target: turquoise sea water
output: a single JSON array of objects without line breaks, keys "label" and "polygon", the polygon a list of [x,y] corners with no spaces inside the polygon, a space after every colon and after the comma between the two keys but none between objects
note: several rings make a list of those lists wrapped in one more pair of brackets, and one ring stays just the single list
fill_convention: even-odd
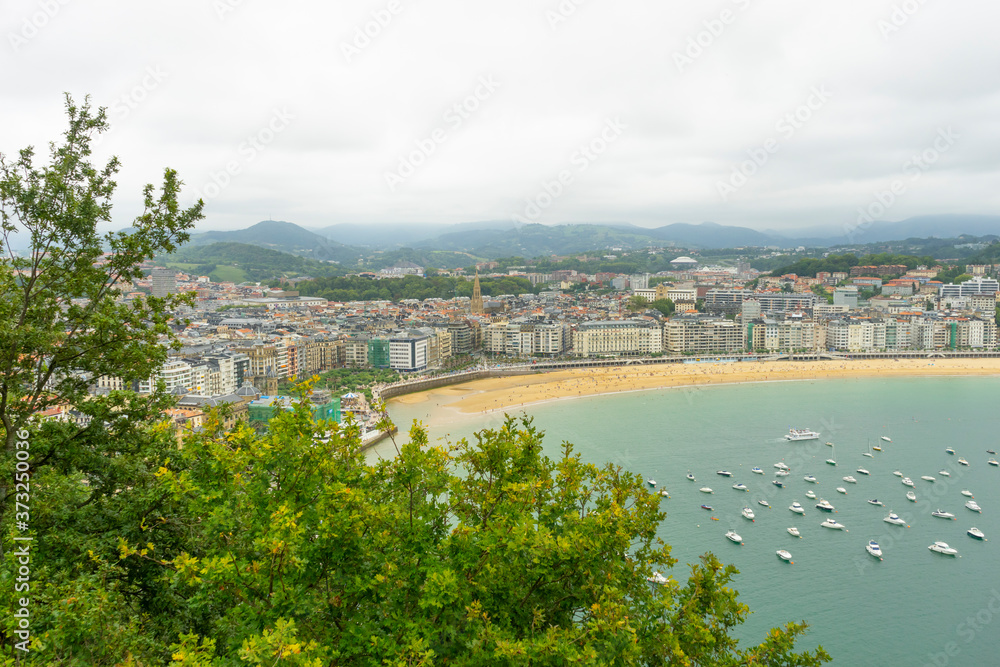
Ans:
[{"label": "turquoise sea water", "polygon": [[[672,496],[662,502],[667,515],[659,531],[680,562],[670,573],[680,580],[700,554],[711,551],[740,569],[735,585],[754,613],[736,634],[746,641],[760,641],[769,628],[791,620],[805,620],[812,626],[799,647],[825,646],[838,665],[1000,665],[1000,468],[987,465],[987,449],[1000,450],[1000,378],[914,378],[778,382],[659,390],[567,400],[529,407],[537,426],[546,432],[546,452],[555,457],[563,440],[571,441],[586,460],[598,463],[613,461],[654,480]],[[460,438],[499,421],[495,415],[461,419],[429,431],[431,438]],[[414,418],[425,419],[431,410],[448,411],[446,406],[391,404],[393,420],[404,430]],[[836,505],[835,517],[849,532],[824,529],[819,524],[830,515],[814,508],[820,497]],[[792,427],[819,430],[821,439],[790,444],[781,437]],[[926,548],[938,539],[958,548],[961,558],[945,557]],[[777,461],[783,461],[793,469],[781,489],[772,484]],[[914,480],[917,502],[909,502],[895,469]],[[881,562],[865,553],[868,539],[878,540],[885,555]],[[966,509],[961,490],[970,489],[983,514]],[[892,509],[910,524],[909,529],[882,522]],[[731,543],[723,535],[732,527],[743,537],[744,546]],[[971,525],[987,533],[984,543],[965,535]],[[955,514],[957,521],[931,517],[936,508]],[[778,560],[776,549],[790,550],[794,565]],[[787,510],[795,499],[807,509],[803,517]],[[869,443],[885,447],[872,458],[863,457]],[[754,523],[740,516],[745,504],[755,511]],[[801,540],[785,532],[790,525],[800,528]],[[750,486],[749,493],[731,489],[737,481]],[[716,475],[720,468],[734,472],[732,479]],[[818,485],[803,481],[806,473],[818,477]],[[705,484],[715,490],[711,496],[697,491]],[[882,500],[885,508],[867,504],[869,498]],[[749,473],[755,465],[765,470],[764,476]],[[842,481],[847,474],[857,478],[857,485]],[[756,504],[758,499],[768,499],[771,509]],[[388,455],[392,444],[382,443],[381,452]],[[870,470],[870,477],[856,472],[859,466]],[[923,474],[936,477],[933,483],[919,479]],[[823,463],[834,455],[837,467]],[[704,503],[714,506],[711,512],[699,508]],[[812,488],[818,500],[804,496]],[[689,470],[698,482],[684,479]],[[958,465],[959,456],[972,465]],[[879,442],[885,434],[893,443]]]}]

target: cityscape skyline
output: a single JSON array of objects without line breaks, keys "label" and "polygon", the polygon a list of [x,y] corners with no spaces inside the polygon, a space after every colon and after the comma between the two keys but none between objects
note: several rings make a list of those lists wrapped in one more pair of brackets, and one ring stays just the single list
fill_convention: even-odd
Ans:
[{"label": "cityscape skyline", "polygon": [[379,0],[354,6],[275,8],[234,0],[152,7],[16,0],[6,15],[8,102],[0,116],[14,131],[0,148],[8,157],[28,144],[40,152],[63,125],[62,93],[108,108],[110,131],[96,144],[94,160],[121,157],[115,229],[139,213],[141,187],[170,165],[186,181],[183,200],[206,199],[205,229],[239,229],[269,217],[315,229],[339,223],[451,223],[497,219],[542,224],[617,222],[647,227],[704,221],[773,230],[856,224],[862,215],[891,220],[934,214],[992,214],[999,210],[994,157],[1000,96],[992,72],[1000,59],[988,32],[1000,9],[976,7],[976,12],[916,2],[844,2],[835,7],[730,0],[708,7],[667,7],[641,0],[612,5],[568,0],[539,5],[521,0],[494,7],[471,7],[453,0],[414,4],[401,0]]}]

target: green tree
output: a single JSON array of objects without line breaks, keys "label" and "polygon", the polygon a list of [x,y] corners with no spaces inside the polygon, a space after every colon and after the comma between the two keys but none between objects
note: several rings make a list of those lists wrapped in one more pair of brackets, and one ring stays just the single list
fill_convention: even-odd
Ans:
[{"label": "green tree", "polygon": [[665,298],[655,300],[649,305],[653,308],[659,311],[664,317],[668,317],[675,312],[675,304],[671,299]]},{"label": "green tree", "polygon": [[[172,340],[169,311],[184,298],[141,298],[125,304],[119,296],[143,275],[139,264],[187,239],[189,230],[202,215],[202,202],[184,210],[177,201],[181,183],[173,170],[166,169],[158,195],[151,184],[143,189],[144,209],[127,232],[98,233],[98,225],[111,223],[117,158],[98,168],[89,162],[91,138],[107,129],[105,109],[92,110],[87,99],[81,106],[66,96],[68,127],[61,141],[51,143],[48,164],[36,166],[34,148],[21,149],[16,159],[0,153],[0,416],[4,439],[0,457],[0,534],[6,542],[0,570],[0,606],[15,610],[15,600],[29,596],[32,628],[58,628],[50,660],[34,664],[68,664],[59,657],[66,647],[79,642],[77,664],[109,664],[102,656],[117,642],[126,647],[145,643],[136,617],[136,586],[156,588],[147,565],[121,567],[101,555],[113,553],[115,541],[124,536],[139,536],[142,517],[165,499],[164,490],[150,491],[154,472],[176,442],[147,424],[169,403],[162,393],[143,398],[127,391],[92,396],[87,389],[100,376],[116,376],[128,381],[148,378],[165,359],[168,349],[160,342]],[[31,589],[16,594],[10,532],[22,534],[28,528],[35,538],[31,545]],[[0,649],[5,660],[12,660],[15,619],[8,613],[0,623]],[[15,530],[15,501],[30,493],[30,523]],[[71,408],[77,412],[75,421],[39,421],[38,413]],[[103,640],[89,633],[102,622],[108,634]]]}]

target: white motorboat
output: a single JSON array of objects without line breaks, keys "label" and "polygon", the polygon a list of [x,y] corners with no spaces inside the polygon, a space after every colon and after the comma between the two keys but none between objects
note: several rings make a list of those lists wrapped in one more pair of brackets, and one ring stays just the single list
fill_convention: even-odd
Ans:
[{"label": "white motorboat", "polygon": [[647,482],[649,486],[654,487],[656,486],[656,482],[651,477]]},{"label": "white motorboat", "polygon": [[834,466],[838,465],[837,464],[836,460],[833,458],[831,458],[824,461],[828,464]]},{"label": "white motorboat", "polygon": [[697,481],[692,473],[688,473],[686,476],[687,479],[691,481]]},{"label": "white motorboat", "polygon": [[784,470],[779,470],[775,472],[775,476],[782,477],[789,476],[791,472]]},{"label": "white motorboat", "polygon": [[816,508],[824,511],[833,512],[835,509],[833,505],[824,499],[822,499],[816,504]]},{"label": "white motorboat", "polygon": [[974,498],[974,495],[968,490],[962,490],[961,493],[962,495],[970,498]]},{"label": "white motorboat", "polygon": [[863,452],[863,456],[871,458],[874,458],[874,455],[870,452]]},{"label": "white motorboat", "polygon": [[975,527],[971,527],[967,532],[968,535],[976,539],[986,541],[984,533],[979,529]]},{"label": "white motorboat", "polygon": [[774,468],[781,470],[789,471],[791,469],[786,464],[782,462],[779,462],[773,465]]},{"label": "white motorboat", "polygon": [[743,544],[742,537],[733,530],[729,530],[725,535],[729,540],[735,543]]},{"label": "white motorboat", "polygon": [[892,440],[887,436],[881,436],[880,439],[886,442],[890,442],[891,444]]},{"label": "white motorboat", "polygon": [[969,466],[970,465],[968,461],[961,457],[957,459],[958,463],[965,466]]},{"label": "white motorboat", "polygon": [[955,519],[955,515],[949,512],[943,511],[939,509],[931,513],[932,516],[940,518]]},{"label": "white motorboat", "polygon": [[950,472],[949,472],[946,470],[940,470],[938,474],[945,477],[950,477]]},{"label": "white motorboat", "polygon": [[910,491],[906,493],[906,498],[912,502],[916,502],[916,496],[914,492]]},{"label": "white motorboat", "polygon": [[815,476],[811,475],[806,475],[805,477],[804,475],[804,480],[811,483],[817,483],[817,479]]},{"label": "white motorboat", "polygon": [[750,507],[745,506],[741,513],[743,517],[748,519],[754,521],[755,517],[754,513]]},{"label": "white motorboat", "polygon": [[660,489],[659,494],[661,497],[670,498],[669,492],[665,489]]},{"label": "white motorboat", "polygon": [[790,553],[786,550],[777,550],[776,553],[779,558],[784,561],[794,564],[791,559],[792,557]]},{"label": "white motorboat", "polygon": [[745,484],[741,483],[737,483],[732,486],[733,490],[734,489],[742,491],[748,491],[748,487]]},{"label": "white motorboat", "polygon": [[955,452],[954,448],[950,447],[949,447],[945,450],[948,454],[953,455],[956,453]]},{"label": "white motorboat", "polygon": [[910,487],[914,487],[915,485],[913,481],[909,478],[905,476],[902,480],[902,484],[903,484]]},{"label": "white motorboat", "polygon": [[753,467],[751,470],[752,473],[757,474],[763,475],[764,471],[759,467]]},{"label": "white motorboat", "polygon": [[857,480],[854,476],[850,475],[849,475],[842,478],[845,482],[856,484]]},{"label": "white motorboat", "polygon": [[699,491],[703,493],[706,493],[711,494],[715,492],[709,487],[705,486],[700,488]]},{"label": "white motorboat", "polygon": [[971,500],[965,503],[965,507],[970,510],[981,513],[982,511],[981,507],[973,500]]},{"label": "white motorboat", "polygon": [[789,527],[787,530],[788,533],[798,538],[801,538],[801,535],[799,531],[796,527]]},{"label": "white motorboat", "polygon": [[729,471],[723,470],[719,470],[721,471],[717,471],[717,475],[729,477],[731,477],[733,473]]},{"label": "white motorboat", "polygon": [[654,570],[652,576],[646,578],[648,582],[659,585],[664,585],[668,583],[668,579],[658,572]]},{"label": "white motorboat", "polygon": [[807,490],[805,495],[807,496],[805,497],[812,499],[816,499],[816,493],[811,490]]},{"label": "white motorboat", "polygon": [[866,501],[870,504],[884,507],[884,504],[880,501],[876,499],[869,499]]},{"label": "white motorboat", "polygon": [[790,506],[789,505],[789,510],[795,513],[800,514],[804,514],[805,510],[797,500]]},{"label": "white motorboat", "polygon": [[847,492],[846,488],[842,487],[838,487],[837,486],[836,491],[842,494],[846,494]]},{"label": "white motorboat", "polygon": [[769,503],[765,500],[759,500],[757,501],[759,505],[770,508],[770,507]]},{"label": "white motorboat", "polygon": [[835,444],[829,441],[824,443],[826,446],[830,446],[833,447],[834,445]]},{"label": "white motorboat", "polygon": [[856,472],[860,474],[866,475],[870,475],[870,472],[866,469],[862,467],[859,467]]},{"label": "white motorboat", "polygon": [[955,556],[958,554],[957,550],[951,547],[946,543],[941,541],[937,541],[928,547],[931,550],[944,555]]},{"label": "white motorboat", "polygon": [[842,524],[841,524],[831,517],[827,519],[821,523],[821,527],[824,527],[837,530],[845,530],[846,532],[846,527]]},{"label": "white motorboat", "polygon": [[891,524],[909,527],[902,518],[900,518],[895,512],[890,512],[889,516],[885,517],[884,521]]},{"label": "white motorboat", "polygon": [[901,472],[897,470],[894,470],[892,474],[898,477],[902,477],[903,476]]},{"label": "white motorboat", "polygon": [[866,551],[872,556],[882,560],[882,552],[878,543],[874,540],[870,540],[866,547]]},{"label": "white motorboat", "polygon": [[796,429],[792,428],[784,437],[787,441],[798,441],[818,439],[820,434],[809,429]]},{"label": "white motorboat", "polygon": [[929,475],[923,475],[925,476],[921,476],[921,479],[925,481],[931,482],[935,482],[936,481],[934,477]]},{"label": "white motorboat", "polygon": [[1000,466],[1000,462],[994,459],[988,459],[987,463],[992,466]]}]

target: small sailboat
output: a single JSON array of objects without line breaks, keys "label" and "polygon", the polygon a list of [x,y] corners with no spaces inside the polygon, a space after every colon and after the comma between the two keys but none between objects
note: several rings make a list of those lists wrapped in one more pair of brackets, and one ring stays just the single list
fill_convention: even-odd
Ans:
[{"label": "small sailboat", "polygon": [[891,443],[892,441],[890,437],[882,435],[884,436],[880,436],[880,439],[883,441]]},{"label": "small sailboat", "polygon": [[835,446],[831,444],[832,451],[831,454],[831,458],[827,459],[826,463],[830,465],[836,466],[837,464],[835,457]]},{"label": "small sailboat", "polygon": [[693,474],[689,472],[688,472],[686,476],[686,478],[690,481],[696,481],[696,480]]}]

